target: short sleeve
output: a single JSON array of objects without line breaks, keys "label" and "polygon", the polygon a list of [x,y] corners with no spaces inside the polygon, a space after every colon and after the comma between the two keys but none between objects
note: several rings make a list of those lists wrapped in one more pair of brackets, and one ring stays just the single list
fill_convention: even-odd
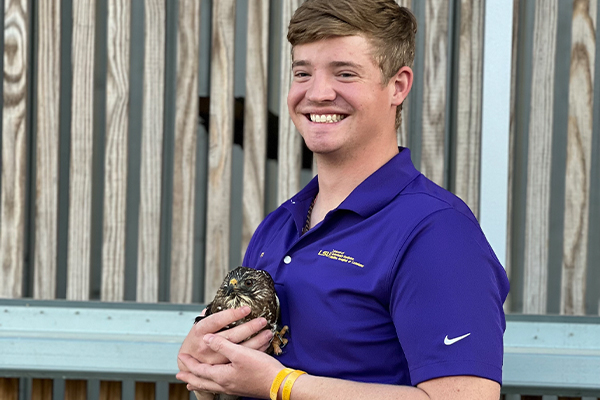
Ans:
[{"label": "short sleeve", "polygon": [[503,305],[509,286],[505,271],[498,261],[482,232],[476,220],[454,209],[445,209],[433,213],[420,222],[398,254],[398,262],[391,278],[390,309],[399,339],[407,360],[413,386],[427,380],[445,376],[472,375],[490,379],[501,383],[503,355],[503,335],[505,328]]}]

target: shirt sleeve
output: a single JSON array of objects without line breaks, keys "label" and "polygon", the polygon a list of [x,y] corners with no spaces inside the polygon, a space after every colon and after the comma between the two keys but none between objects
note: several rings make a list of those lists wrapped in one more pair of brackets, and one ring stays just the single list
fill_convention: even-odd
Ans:
[{"label": "shirt sleeve", "polygon": [[508,292],[508,279],[476,221],[454,209],[446,209],[430,214],[416,227],[400,250],[397,263],[391,277],[390,309],[399,339],[407,360],[413,386],[427,380],[445,376],[472,375],[490,379],[501,383],[503,355],[503,335],[505,328],[503,304]]}]

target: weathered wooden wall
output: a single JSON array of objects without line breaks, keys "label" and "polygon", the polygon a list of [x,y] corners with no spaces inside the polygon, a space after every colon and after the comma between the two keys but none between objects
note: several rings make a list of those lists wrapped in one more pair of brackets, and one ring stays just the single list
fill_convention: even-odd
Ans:
[{"label": "weathered wooden wall", "polygon": [[595,61],[598,53],[596,48],[598,8],[597,0],[575,0],[571,1],[515,1],[515,58],[513,76],[513,115],[511,127],[511,225],[509,241],[510,254],[507,258],[511,271],[513,285],[511,306],[513,311],[535,314],[554,313],[573,315],[597,315],[600,260],[598,252],[599,198],[600,181],[598,158],[600,127],[598,108],[600,90],[594,79],[597,68]]},{"label": "weathered wooden wall", "polygon": [[[0,297],[83,300],[200,303],[211,297],[225,272],[239,261],[255,228],[268,211],[294,194],[314,172],[302,162],[303,145],[287,113],[286,96],[290,83],[290,47],[284,39],[288,20],[301,0],[139,0],[3,0],[2,65],[3,70],[0,199]],[[511,146],[510,168],[507,268],[512,286],[507,311],[528,313],[598,314],[600,281],[600,87],[596,78],[598,0],[514,0]],[[413,159],[427,176],[461,196],[478,215],[480,197],[482,86],[484,2],[476,0],[397,1],[413,10],[419,22],[414,89],[405,104],[398,141],[412,149]],[[50,399],[53,393],[69,398],[120,398],[122,393],[135,391],[137,399],[168,392],[171,399],[189,398],[184,386],[170,384],[83,381],[19,380],[0,378],[1,398],[18,398],[28,392],[35,399]],[[277,160],[267,154],[269,146],[278,148]]]}]

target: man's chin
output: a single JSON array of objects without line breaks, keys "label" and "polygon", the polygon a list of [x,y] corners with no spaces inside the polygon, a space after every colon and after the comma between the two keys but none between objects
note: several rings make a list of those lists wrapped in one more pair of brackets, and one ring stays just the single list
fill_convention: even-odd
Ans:
[{"label": "man's chin", "polygon": [[336,147],[332,146],[316,145],[310,146],[306,145],[313,153],[316,156],[331,157],[340,152],[340,149]]}]

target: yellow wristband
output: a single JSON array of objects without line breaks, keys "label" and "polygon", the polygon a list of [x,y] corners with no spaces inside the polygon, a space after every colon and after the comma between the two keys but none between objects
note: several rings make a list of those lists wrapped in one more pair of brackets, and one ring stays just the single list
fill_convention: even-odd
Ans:
[{"label": "yellow wristband", "polygon": [[289,368],[285,368],[280,371],[276,376],[271,386],[270,393],[270,399],[273,400],[277,400],[277,395],[282,382],[288,375],[294,371],[293,369]]},{"label": "yellow wristband", "polygon": [[306,374],[306,372],[298,370],[294,370],[288,377],[285,381],[283,388],[282,396],[282,400],[290,400],[291,393],[292,387],[299,376],[303,374]]}]

